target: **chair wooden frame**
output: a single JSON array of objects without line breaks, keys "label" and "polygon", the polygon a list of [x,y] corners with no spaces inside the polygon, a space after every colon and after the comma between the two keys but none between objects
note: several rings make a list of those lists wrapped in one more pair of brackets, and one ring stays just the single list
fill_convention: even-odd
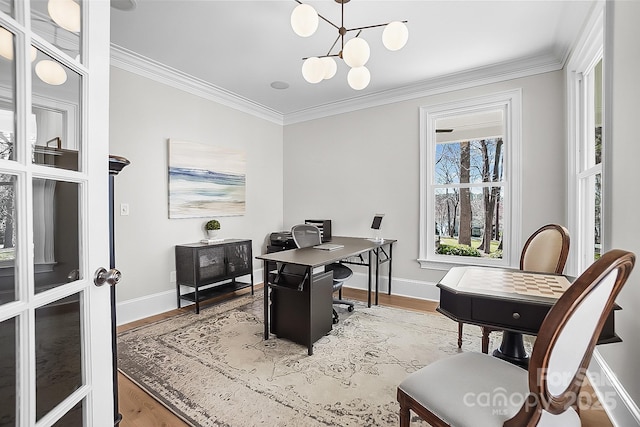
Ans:
[{"label": "chair wooden frame", "polygon": [[[556,224],[547,224],[535,231],[527,240],[521,252],[520,262],[519,266],[520,270],[524,270],[524,264],[528,248],[534,239],[541,233],[548,230],[555,230],[560,234],[562,241],[561,250],[555,267],[553,271],[543,271],[549,273],[561,274],[563,272],[568,256],[570,245],[570,236],[568,230],[563,226]],[[492,331],[496,331],[499,329],[493,329],[486,326],[481,326],[482,332],[482,339],[481,343],[483,353],[488,353],[489,341],[489,336]],[[458,348],[462,348],[463,322],[458,322]]]},{"label": "chair wooden frame", "polygon": [[[609,312],[613,309],[616,298],[634,266],[635,258],[634,253],[616,249],[606,253],[586,270],[558,300],[545,318],[534,346],[528,369],[528,383],[529,393],[518,413],[504,423],[504,427],[535,427],[542,416],[543,410],[555,415],[559,414],[576,405],[582,383],[594,349]],[[561,333],[584,299],[614,270],[618,271],[614,284],[594,329],[580,364],[575,374],[564,391],[558,395],[553,395],[549,390],[546,376],[552,353]],[[450,425],[398,388],[397,399],[400,405],[400,427],[408,427],[410,423],[410,410],[435,427],[444,427]],[[424,386],[446,387],[446,384],[428,385]]]}]

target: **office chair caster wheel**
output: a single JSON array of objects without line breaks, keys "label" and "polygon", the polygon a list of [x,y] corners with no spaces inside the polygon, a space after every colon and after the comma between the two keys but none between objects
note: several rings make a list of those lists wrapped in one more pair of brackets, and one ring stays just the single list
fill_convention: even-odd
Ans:
[{"label": "office chair caster wheel", "polygon": [[354,311],[354,307],[352,306],[348,306],[348,310],[349,312],[353,312]]}]

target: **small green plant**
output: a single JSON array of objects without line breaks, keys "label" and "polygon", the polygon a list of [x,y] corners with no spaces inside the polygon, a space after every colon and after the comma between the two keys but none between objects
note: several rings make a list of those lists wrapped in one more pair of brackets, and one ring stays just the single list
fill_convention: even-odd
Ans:
[{"label": "small green plant", "polygon": [[220,228],[220,224],[218,220],[212,219],[213,220],[209,220],[205,225],[205,229],[208,230],[219,230]]}]

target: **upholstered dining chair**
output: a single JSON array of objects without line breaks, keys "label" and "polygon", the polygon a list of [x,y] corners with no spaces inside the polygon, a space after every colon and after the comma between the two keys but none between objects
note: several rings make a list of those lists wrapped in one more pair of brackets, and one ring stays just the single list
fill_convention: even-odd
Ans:
[{"label": "upholstered dining chair", "polygon": [[[346,305],[349,311],[354,311],[354,303],[346,300],[342,300],[342,289],[343,283],[353,275],[353,270],[338,262],[325,265],[325,271],[333,271],[333,293],[338,292],[338,298],[333,298],[333,305],[337,304]],[[320,245],[322,241],[320,230],[317,226],[308,224],[300,224],[292,227],[291,231],[294,242],[298,248],[302,248]],[[333,308],[333,324],[338,323],[339,317],[336,310]]]},{"label": "upholstered dining chair", "polygon": [[[570,240],[570,236],[568,230],[563,226],[556,224],[549,224],[543,226],[534,232],[527,240],[521,252],[520,263],[520,270],[544,273],[553,273],[560,274],[563,272],[569,252]],[[482,331],[482,353],[488,353],[489,341],[489,334],[495,330],[488,327],[481,327]],[[461,348],[462,344],[463,323],[459,321],[458,328],[458,348]]]},{"label": "upholstered dining chair", "polygon": [[565,292],[547,314],[533,348],[528,371],[493,356],[476,352],[463,353],[437,361],[411,374],[398,386],[397,397],[400,407],[400,427],[409,427],[411,410],[434,427],[450,426],[463,427],[530,427],[535,426],[576,427],[581,425],[577,410],[579,392],[597,340],[616,297],[625,283],[635,263],[635,254],[622,250],[613,250],[606,253],[586,270]]}]

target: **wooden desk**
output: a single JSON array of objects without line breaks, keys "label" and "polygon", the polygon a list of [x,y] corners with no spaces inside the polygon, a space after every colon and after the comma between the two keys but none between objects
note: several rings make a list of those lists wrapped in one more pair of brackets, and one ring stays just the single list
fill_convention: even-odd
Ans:
[{"label": "wooden desk", "polygon": [[[505,331],[501,348],[494,351],[494,355],[523,367],[528,365],[528,357],[522,343],[522,334],[537,335],[546,314],[574,279],[567,276],[488,267],[453,267],[437,285],[440,289],[440,303],[437,311],[458,322],[468,323]],[[615,334],[613,311],[609,316],[597,343],[618,342],[622,340]]]},{"label": "wooden desk", "polygon": [[[272,284],[269,280],[269,272],[268,263],[273,262],[284,264],[292,264],[306,267],[310,282],[309,287],[313,287],[314,280],[313,269],[344,260],[349,264],[364,265],[368,267],[368,306],[371,307],[372,279],[372,272],[375,260],[375,304],[378,305],[379,277],[379,265],[389,262],[389,294],[391,289],[392,259],[393,244],[397,241],[389,238],[379,242],[364,238],[333,236],[330,243],[340,244],[345,247],[330,251],[311,248],[294,249],[266,254],[255,257],[263,261],[264,305],[264,340],[269,339],[269,291]],[[310,330],[307,337],[308,354],[313,355],[313,331]],[[313,292],[308,292],[309,302],[306,307],[310,307],[308,317],[313,319],[314,315],[311,311],[313,306]],[[360,255],[368,254],[366,262]],[[331,311],[327,311],[327,316],[331,317]]]}]

